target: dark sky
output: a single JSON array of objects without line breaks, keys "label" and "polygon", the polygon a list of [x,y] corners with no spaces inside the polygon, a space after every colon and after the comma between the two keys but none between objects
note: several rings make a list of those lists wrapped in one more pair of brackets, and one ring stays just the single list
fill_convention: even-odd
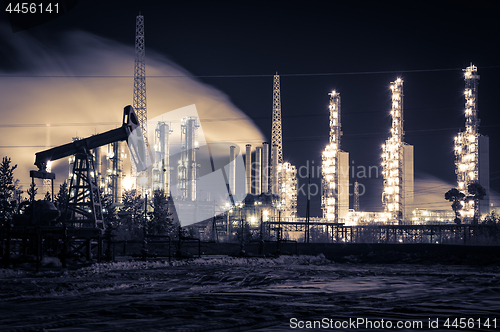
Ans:
[{"label": "dark sky", "polygon": [[[499,90],[498,77],[500,73],[499,52],[499,11],[493,2],[459,2],[455,1],[403,2],[348,1],[344,2],[237,2],[218,4],[213,2],[109,1],[80,1],[70,12],[54,20],[25,32],[50,46],[56,34],[66,30],[83,30],[128,45],[134,44],[135,16],[141,11],[145,18],[146,52],[153,50],[168,57],[204,82],[226,93],[235,105],[247,114],[270,141],[272,102],[272,75],[277,71],[281,76],[284,158],[298,167],[321,163],[321,153],[328,140],[328,94],[333,88],[340,92],[342,101],[342,148],[350,154],[351,162],[357,167],[367,167],[380,164],[381,145],[388,136],[390,123],[390,82],[400,76],[404,81],[404,111],[405,141],[415,147],[415,171],[418,177],[432,176],[449,183],[455,183],[453,147],[453,136],[464,126],[462,69],[474,62],[481,77],[479,88],[479,116],[481,120],[480,133],[490,136],[490,157],[491,187],[500,192],[500,165],[496,147],[500,141],[500,120],[495,99]],[[373,211],[381,210],[382,178],[374,179],[357,179],[366,186],[366,193],[361,199],[361,208]],[[2,55],[2,70],[14,69],[18,65],[14,59]],[[305,216],[305,198],[299,194],[298,213]],[[320,215],[319,198],[312,202],[313,215]],[[299,178],[299,187],[306,180]],[[316,177],[312,183],[320,183]]]}]

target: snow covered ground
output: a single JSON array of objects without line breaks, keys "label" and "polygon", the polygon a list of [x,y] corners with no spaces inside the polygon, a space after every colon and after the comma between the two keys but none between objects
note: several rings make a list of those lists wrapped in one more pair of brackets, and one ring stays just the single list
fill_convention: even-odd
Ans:
[{"label": "snow covered ground", "polygon": [[[349,320],[363,319],[372,321],[372,328],[367,324],[357,326],[357,330],[376,330],[377,323],[390,321],[394,330],[401,331],[432,330],[457,330],[452,326],[445,328],[446,318],[473,318],[473,330],[481,331],[488,330],[483,324],[489,319],[490,330],[495,330],[493,324],[496,318],[496,330],[500,330],[500,266],[458,266],[403,264],[336,264],[320,256],[282,256],[274,259],[220,257],[168,262],[136,262],[106,263],[71,271],[43,271],[38,273],[8,269],[0,270],[0,331],[232,331],[251,330],[266,331],[311,330],[298,328],[318,321],[332,330],[352,330],[353,325],[346,327]],[[397,321],[405,323],[422,322],[422,327],[396,328]],[[438,321],[438,328],[429,328],[429,320]]]}]

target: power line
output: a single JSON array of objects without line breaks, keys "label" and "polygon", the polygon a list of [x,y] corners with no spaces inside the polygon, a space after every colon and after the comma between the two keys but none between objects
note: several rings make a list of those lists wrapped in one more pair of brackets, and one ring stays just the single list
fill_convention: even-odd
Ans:
[{"label": "power line", "polygon": [[[438,68],[434,69],[425,69],[403,70],[368,71],[346,72],[333,72],[311,73],[301,73],[279,74],[283,77],[297,77],[320,76],[331,76],[354,75],[392,74],[410,73],[429,72],[460,71],[462,71],[462,68]],[[7,74],[3,75],[0,75],[0,78],[125,78],[127,79],[135,77],[132,75],[28,75]],[[269,77],[273,77],[275,74],[236,74],[232,75],[146,75],[146,78],[224,78],[246,78]],[[485,69],[500,68],[500,66],[487,66],[483,67],[477,67],[480,69]]]}]

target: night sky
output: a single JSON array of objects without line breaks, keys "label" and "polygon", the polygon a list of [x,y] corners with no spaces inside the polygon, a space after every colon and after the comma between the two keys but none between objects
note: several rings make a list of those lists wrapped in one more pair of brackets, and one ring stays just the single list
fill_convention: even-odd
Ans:
[{"label": "night sky", "polygon": [[[75,84],[87,84],[88,80],[77,75],[99,75],[96,67],[77,66],[77,60],[95,64],[109,75],[101,61],[111,61],[97,56],[97,51],[75,56],[84,47],[123,47],[123,74],[114,70],[113,75],[133,75],[133,51],[136,15],[140,12],[145,17],[146,63],[170,61],[200,82],[218,90],[251,119],[267,141],[271,140],[272,74],[280,73],[283,123],[283,157],[297,167],[321,164],[321,153],[328,141],[328,93],[335,88],[341,94],[342,149],[350,153],[351,164],[357,168],[380,165],[381,146],[389,135],[391,98],[389,84],[400,76],[404,81],[404,114],[405,142],[414,145],[416,182],[415,197],[421,208],[439,209],[449,207],[441,190],[455,184],[453,138],[464,125],[463,69],[472,63],[478,67],[480,133],[490,137],[490,168],[492,189],[500,192],[500,168],[497,147],[500,142],[500,117],[495,99],[498,95],[500,11],[494,3],[480,1],[468,2],[445,1],[404,3],[358,2],[329,3],[305,2],[235,2],[220,5],[212,2],[174,4],[170,2],[148,1],[88,1],[81,1],[68,13],[52,21],[29,30],[13,33],[4,12],[0,18],[1,32],[0,68],[2,76],[44,73],[36,64],[37,55],[25,55],[33,40],[49,54],[63,54],[55,62]],[[369,179],[357,177],[367,190],[360,200],[362,210],[381,211],[382,177]],[[22,98],[44,98],[36,94],[27,94],[2,95],[3,130],[21,122],[10,117],[12,101]],[[118,79],[109,77],[99,79],[111,92],[118,81],[128,99],[115,101],[121,107],[132,103],[133,78]],[[44,148],[5,148],[17,144],[1,139],[0,152],[18,163],[17,156],[26,155],[34,161],[34,153]],[[114,120],[79,117],[72,122],[96,122],[93,131],[105,131]],[[80,44],[68,40],[68,32],[78,36],[90,34],[101,42]],[[247,139],[234,139],[237,144],[260,144],[262,137],[255,133]],[[321,215],[320,200],[318,195],[311,202],[311,215]],[[306,198],[299,191],[298,214],[305,216]],[[19,77],[0,77],[2,87],[18,82]],[[53,138],[50,145],[64,144],[70,137]],[[43,136],[38,143],[25,141],[16,145],[43,145],[47,139]],[[174,86],[186,78],[167,78]],[[17,174],[24,184],[28,182],[28,174]],[[151,77],[146,83],[152,85],[163,79]],[[148,94],[148,105],[154,105],[154,94]],[[64,79],[54,78],[53,83],[58,87]],[[189,105],[178,102],[171,109]],[[319,184],[320,178],[313,175],[312,182]],[[67,164],[61,164],[59,171],[67,170]],[[94,98],[89,87],[86,98]],[[299,187],[307,181],[299,176]],[[34,88],[43,81],[31,81]],[[37,111],[35,104],[27,114]],[[21,128],[11,135],[20,135]]]}]

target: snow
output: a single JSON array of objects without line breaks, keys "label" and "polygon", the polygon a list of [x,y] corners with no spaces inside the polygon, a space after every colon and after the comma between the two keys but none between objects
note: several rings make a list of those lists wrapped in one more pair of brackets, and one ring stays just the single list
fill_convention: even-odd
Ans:
[{"label": "snow", "polygon": [[500,325],[500,267],[493,265],[488,266],[393,264],[337,264],[319,256],[283,256],[275,258],[258,258],[208,257],[168,262],[121,262],[97,264],[76,270],[44,270],[38,273],[25,270],[0,269],[0,331],[36,330],[55,331],[226,331],[241,330],[281,331],[290,330],[290,319],[312,320],[326,318],[338,320],[361,317],[390,320],[417,320],[440,319],[442,324],[447,317],[496,318]]}]

